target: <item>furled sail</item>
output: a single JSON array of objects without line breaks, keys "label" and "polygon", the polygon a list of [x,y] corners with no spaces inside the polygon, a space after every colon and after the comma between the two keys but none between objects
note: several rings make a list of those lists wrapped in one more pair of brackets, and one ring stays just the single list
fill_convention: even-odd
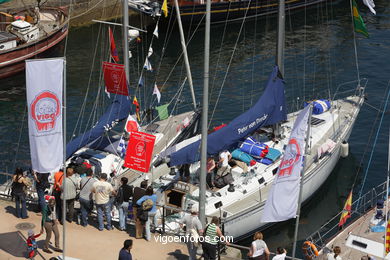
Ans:
[{"label": "furled sail", "polygon": [[[209,157],[217,154],[221,151],[232,148],[240,141],[252,133],[260,127],[272,125],[284,120],[287,118],[286,112],[284,90],[284,82],[280,74],[277,66],[275,66],[269,78],[265,91],[254,106],[244,113],[234,119],[226,126],[208,135],[207,148],[207,153]],[[169,165],[172,166],[193,163],[200,160],[200,140],[179,150],[171,155]]]},{"label": "furled sail", "polygon": [[91,129],[72,140],[67,144],[66,151],[66,158],[68,158],[75,152],[80,148],[92,142],[101,137],[103,133],[114,125],[119,121],[125,119],[129,115],[130,111],[131,103],[130,99],[126,96],[120,95],[116,95],[111,105],[107,108],[106,112],[102,115],[95,126]]}]

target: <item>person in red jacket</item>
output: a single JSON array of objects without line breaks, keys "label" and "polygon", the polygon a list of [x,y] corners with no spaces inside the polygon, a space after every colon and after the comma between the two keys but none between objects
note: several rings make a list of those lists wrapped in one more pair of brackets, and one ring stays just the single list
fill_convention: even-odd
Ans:
[{"label": "person in red jacket", "polygon": [[27,241],[28,253],[28,259],[34,259],[34,258],[37,253],[37,245],[36,238],[38,238],[43,232],[40,233],[36,235],[34,235],[34,231],[33,230],[29,230],[28,233],[28,237],[26,243]]}]

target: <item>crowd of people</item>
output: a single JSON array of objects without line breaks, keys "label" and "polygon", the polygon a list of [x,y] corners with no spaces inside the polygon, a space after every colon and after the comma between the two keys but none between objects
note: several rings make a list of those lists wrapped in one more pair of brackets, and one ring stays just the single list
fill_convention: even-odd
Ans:
[{"label": "crowd of people", "polygon": [[[59,225],[63,225],[63,221],[71,222],[76,222],[82,226],[85,227],[91,224],[91,213],[95,207],[97,214],[97,227],[100,231],[113,229],[112,220],[112,214],[114,207],[118,210],[119,216],[119,224],[118,229],[122,231],[127,231],[127,219],[131,208],[136,224],[136,238],[140,238],[145,237],[149,242],[151,238],[151,224],[155,231],[157,224],[157,220],[156,216],[157,208],[157,197],[146,179],[141,183],[140,187],[134,187],[128,184],[128,180],[125,176],[120,179],[119,187],[115,187],[112,182],[108,182],[108,176],[104,173],[100,174],[98,180],[93,177],[93,172],[91,167],[83,167],[81,171],[75,167],[72,166],[66,168],[65,173],[62,169],[53,175],[53,181],[52,190],[50,193],[49,173],[33,173],[38,199],[37,207],[36,211],[42,214],[41,227],[41,232],[37,235],[32,236],[29,242],[34,241],[40,234],[47,233],[42,250],[49,254],[53,251],[62,252],[60,248],[60,242]],[[15,201],[16,217],[24,219],[28,218],[26,203],[27,193],[27,189],[32,186],[28,178],[21,168],[17,168],[14,175],[11,190],[11,194]],[[123,248],[120,253],[120,259],[130,259],[126,253],[132,245],[132,240],[126,240]],[[65,200],[66,208],[65,216],[63,216],[63,203]],[[54,246],[51,245],[51,240],[53,234],[54,236]],[[31,245],[31,254],[37,250]],[[78,176],[76,176],[76,172],[75,168],[77,169]],[[76,203],[80,207],[75,207]]]},{"label": "crowd of people", "polygon": [[[135,238],[144,238],[150,242],[152,232],[158,226],[156,214],[157,210],[157,197],[152,187],[148,185],[148,179],[141,182],[140,187],[134,187],[128,184],[128,180],[125,176],[120,179],[119,187],[114,187],[113,183],[108,181],[107,174],[101,173],[98,180],[94,178],[91,168],[85,167],[80,178],[76,177],[74,167],[67,167],[65,173],[61,170],[54,174],[52,191],[50,195],[44,192],[50,187],[48,178],[49,174],[34,173],[38,198],[38,209],[42,213],[41,232],[37,235],[31,234],[30,242],[41,234],[46,233],[46,237],[43,246],[43,252],[52,253],[51,249],[61,253],[60,244],[59,226],[65,221],[70,223],[76,221],[85,228],[91,223],[90,215],[95,207],[97,214],[97,227],[100,231],[113,229],[111,213],[115,205],[119,213],[119,222],[118,229],[122,231],[127,230],[127,218],[131,209],[135,222]],[[180,226],[184,228],[187,236],[202,236],[206,239],[200,244],[189,240],[186,243],[190,260],[197,259],[197,249],[201,246],[203,250],[203,258],[212,260],[217,258],[217,254],[219,241],[224,241],[225,244],[230,245],[222,233],[218,217],[213,217],[209,223],[203,228],[198,216],[198,208],[194,205],[190,210],[190,214],[186,214],[180,221]],[[26,187],[30,185],[22,170],[17,168],[13,177],[12,194],[15,199],[16,216],[23,219],[28,217],[26,207]],[[261,232],[256,232],[248,254],[249,259],[269,259],[270,252],[264,240]],[[225,176],[221,172],[226,171],[227,164],[232,157],[227,153],[221,155],[217,165],[209,160],[208,166],[213,166],[219,170],[215,171],[217,176]],[[130,250],[134,241],[126,240],[119,254],[119,260],[132,260]],[[272,260],[284,260],[287,252],[282,248],[277,248],[277,253]],[[63,219],[63,200],[66,204],[66,214]],[[79,210],[75,210],[75,202],[79,202]],[[51,246],[52,233],[54,237],[54,246]],[[334,254],[334,258],[327,258],[340,260],[340,257]]]}]

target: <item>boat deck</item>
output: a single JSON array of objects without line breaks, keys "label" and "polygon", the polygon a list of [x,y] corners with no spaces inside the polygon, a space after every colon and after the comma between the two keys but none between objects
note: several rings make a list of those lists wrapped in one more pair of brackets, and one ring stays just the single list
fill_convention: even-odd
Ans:
[{"label": "boat deck", "polygon": [[[327,253],[331,252],[335,246],[339,246],[341,249],[341,256],[343,260],[360,260],[362,256],[370,255],[378,259],[384,259],[384,238],[385,232],[372,232],[371,227],[375,226],[375,222],[373,225],[373,219],[375,215],[376,207],[359,218],[353,223],[347,227],[331,240],[327,244],[325,248],[320,251],[320,255],[318,259],[323,260],[327,260]],[[359,242],[368,245],[366,246],[362,245],[361,247],[358,246]],[[351,242],[356,245],[351,246]],[[353,239],[355,243],[352,242]]]}]

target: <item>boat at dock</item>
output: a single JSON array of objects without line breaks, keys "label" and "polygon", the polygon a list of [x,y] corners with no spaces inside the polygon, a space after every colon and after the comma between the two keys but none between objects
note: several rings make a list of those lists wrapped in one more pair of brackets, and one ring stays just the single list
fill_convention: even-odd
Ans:
[{"label": "boat at dock", "polygon": [[32,7],[7,13],[1,12],[0,15],[0,78],[8,77],[24,70],[25,66],[25,60],[37,57],[60,43],[65,38],[68,33],[68,16],[67,9],[59,7]]},{"label": "boat at dock", "polygon": [[[248,19],[271,14],[276,14],[278,11],[278,0],[261,0],[253,1],[249,0],[225,1],[213,0],[211,4],[211,23],[219,23],[235,21],[243,19]],[[206,13],[206,0],[200,0],[190,1],[186,0],[178,0],[180,11],[180,15],[183,23],[198,23],[203,20]],[[162,1],[144,0],[129,0],[129,8],[140,13],[154,17],[162,16],[160,11],[159,13],[157,6],[162,6]],[[325,2],[324,0],[288,0],[286,3],[286,10],[292,10],[306,7]],[[175,9],[174,0],[170,0],[168,3],[169,14],[176,15]]]}]

